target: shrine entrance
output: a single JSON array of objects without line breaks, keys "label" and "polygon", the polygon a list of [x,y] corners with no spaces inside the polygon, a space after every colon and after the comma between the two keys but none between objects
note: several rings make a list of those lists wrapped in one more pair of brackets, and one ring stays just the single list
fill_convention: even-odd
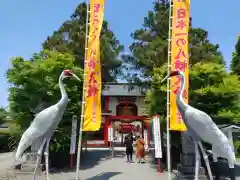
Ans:
[{"label": "shrine entrance", "polygon": [[102,93],[103,97],[102,102],[102,112],[101,127],[99,131],[88,133],[87,140],[87,146],[104,147],[109,147],[110,144],[109,139],[109,127],[112,126],[113,128],[113,137],[114,139],[113,144],[116,146],[123,146],[125,136],[131,132],[136,136],[142,136],[146,143],[150,144],[150,126],[149,119],[145,112],[146,112],[146,107],[144,101],[144,94],[145,90],[141,88],[136,85],[121,84],[115,83],[113,84],[109,83],[104,86]]},{"label": "shrine entrance", "polygon": [[111,123],[113,128],[114,134],[114,145],[117,146],[124,146],[124,142],[125,136],[132,132],[134,136],[143,136],[143,122],[142,118],[138,116],[138,111],[137,107],[134,103],[130,102],[120,102],[116,107],[116,116],[111,116]]}]

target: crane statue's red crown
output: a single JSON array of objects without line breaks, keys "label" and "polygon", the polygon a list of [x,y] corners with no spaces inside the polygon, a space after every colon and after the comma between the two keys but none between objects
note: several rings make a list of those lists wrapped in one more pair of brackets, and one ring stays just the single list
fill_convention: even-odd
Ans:
[{"label": "crane statue's red crown", "polygon": [[64,75],[68,76],[72,76],[73,73],[72,70],[64,70]]}]

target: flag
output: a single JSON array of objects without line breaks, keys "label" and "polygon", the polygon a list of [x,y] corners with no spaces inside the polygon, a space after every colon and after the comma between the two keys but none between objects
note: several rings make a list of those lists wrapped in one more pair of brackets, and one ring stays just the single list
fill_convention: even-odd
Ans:
[{"label": "flag", "polygon": [[84,87],[87,87],[84,93],[85,103],[84,114],[83,131],[99,131],[101,124],[101,88],[102,84],[101,79],[101,75],[100,52],[100,34],[102,26],[104,13],[104,0],[90,0],[90,18],[89,33],[87,54],[87,58],[85,62],[85,67],[84,71],[85,77]]},{"label": "flag", "polygon": [[[186,86],[184,92],[184,101],[188,104],[188,98],[189,76],[189,54],[188,33],[189,29],[190,9],[190,0],[173,0],[173,4],[172,25],[172,31],[171,54],[171,71],[175,70],[179,70],[185,73],[186,82]],[[187,131],[186,127],[178,110],[176,103],[176,97],[181,85],[181,80],[177,76],[171,77],[170,84],[170,91],[171,89],[170,98],[170,130],[183,131]]]}]

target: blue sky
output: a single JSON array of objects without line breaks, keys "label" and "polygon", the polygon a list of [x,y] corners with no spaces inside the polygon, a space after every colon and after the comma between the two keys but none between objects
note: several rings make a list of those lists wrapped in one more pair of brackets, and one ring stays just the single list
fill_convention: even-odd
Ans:
[{"label": "blue sky", "polygon": [[[27,0],[0,0],[0,20],[1,24],[0,35],[0,58],[1,62],[0,73],[0,80],[1,84],[0,89],[0,106],[6,106],[8,94],[7,90],[8,86],[4,75],[10,64],[9,58],[13,56],[22,56],[25,58],[29,58],[34,52],[38,52],[41,48],[41,43],[45,40],[47,36],[52,34],[53,31],[58,29],[61,24],[70,17],[77,5],[84,1],[78,0],[63,1],[55,0],[43,0],[39,1]],[[240,5],[240,0],[221,1],[217,0],[193,0],[191,6],[191,15],[193,18],[193,26],[206,29],[209,33],[210,40],[214,43],[218,43],[228,64],[231,59],[231,55],[239,34],[240,26],[239,21],[240,13],[239,9]],[[109,25],[119,40],[127,47],[132,41],[130,34],[131,32],[140,27],[143,22],[143,18],[147,15],[147,11],[152,10],[152,0],[119,0],[106,0],[105,7],[105,19],[109,21]]]}]

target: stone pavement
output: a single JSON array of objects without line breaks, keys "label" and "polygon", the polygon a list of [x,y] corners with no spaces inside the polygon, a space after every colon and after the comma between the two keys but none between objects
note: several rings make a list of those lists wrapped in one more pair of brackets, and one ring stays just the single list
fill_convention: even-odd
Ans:
[{"label": "stone pavement", "polygon": [[13,163],[13,153],[11,152],[9,153],[0,153],[0,171],[5,169],[6,167],[10,167]]},{"label": "stone pavement", "polygon": [[[124,152],[120,151],[115,153],[115,157],[113,158],[110,157],[111,153],[105,150],[90,150],[85,157],[86,157],[83,162],[80,169],[80,176],[79,180],[167,180],[167,173],[160,173],[156,171],[156,166],[151,161],[151,157],[147,157],[147,163],[143,164],[134,163],[128,164],[126,162],[126,158]],[[12,165],[13,160],[12,153],[7,153],[5,154],[0,154],[0,180],[31,180],[31,173],[29,174],[23,173],[16,170],[12,170],[6,169]],[[75,180],[76,172],[75,174],[75,168],[71,170],[68,169],[59,171],[52,172],[50,176],[50,180]],[[45,175],[38,175],[36,180],[45,180]],[[235,179],[240,180],[239,176]],[[173,178],[174,176],[171,177],[175,180],[179,180]]]},{"label": "stone pavement", "polygon": [[[151,158],[147,158],[148,162],[144,164],[132,163],[130,164],[126,163],[125,153],[119,151],[114,158],[111,159],[109,151],[99,151],[96,150],[88,152],[88,153],[80,169],[80,180],[127,180],[125,179],[134,180],[148,180],[146,179],[153,180],[167,180],[167,173],[161,173],[157,172],[155,165],[151,164]],[[5,177],[1,176],[1,171],[0,174],[0,180],[31,180],[31,174],[24,174],[19,172],[15,170],[5,170]],[[75,174],[75,168],[72,170],[64,170],[60,172],[51,173],[51,180],[75,180],[76,172]],[[45,180],[44,175],[38,175],[36,180]]]},{"label": "stone pavement", "polygon": [[[84,165],[83,168],[80,172],[80,179],[83,180],[128,180],[126,179],[133,180],[145,180],[149,179],[154,180],[167,180],[166,174],[161,174],[156,171],[156,169],[149,164],[148,163],[144,164],[133,163],[129,164],[125,162],[125,157],[120,156],[120,157],[101,159],[101,162],[97,165],[90,169],[88,169],[84,170]],[[70,177],[75,177],[75,173],[63,173],[62,175],[67,178],[58,179],[59,175],[53,175],[51,180],[55,180],[55,176],[57,180],[64,180]]]}]

